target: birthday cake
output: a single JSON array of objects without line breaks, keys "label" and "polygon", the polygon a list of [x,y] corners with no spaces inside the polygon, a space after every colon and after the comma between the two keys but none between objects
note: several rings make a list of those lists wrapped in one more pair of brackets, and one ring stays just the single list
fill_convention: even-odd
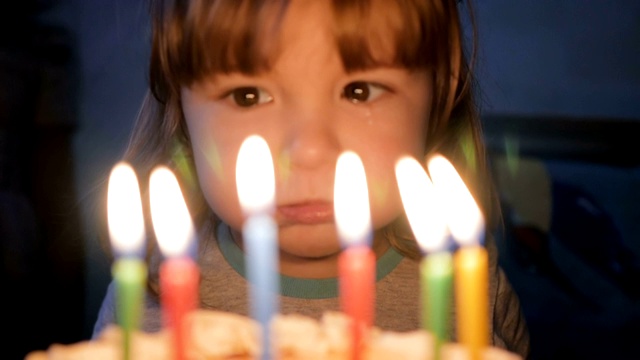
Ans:
[{"label": "birthday cake", "polygon": [[[293,360],[350,359],[349,320],[344,314],[337,312],[326,312],[319,321],[302,315],[277,315],[272,324],[274,338],[272,349],[275,358],[282,360]],[[186,359],[236,360],[249,359],[258,359],[261,353],[260,344],[260,326],[253,320],[243,316],[224,312],[207,310],[196,310],[188,316],[189,335],[187,342]],[[374,327],[366,333],[361,359],[366,360],[400,359],[415,360],[434,359],[435,340],[432,334],[422,330],[406,332],[392,332]],[[26,360],[45,360],[49,359],[64,360],[109,360],[122,358],[122,333],[119,327],[113,325],[106,328],[97,339],[68,345],[54,344],[45,351],[35,351],[27,355]],[[169,330],[163,330],[156,333],[135,332],[132,336],[131,360],[172,360],[173,356]],[[441,360],[462,360],[471,358],[466,348],[458,344],[449,343],[441,346]],[[482,351],[481,360],[520,360],[520,356],[498,348],[490,347]]]}]

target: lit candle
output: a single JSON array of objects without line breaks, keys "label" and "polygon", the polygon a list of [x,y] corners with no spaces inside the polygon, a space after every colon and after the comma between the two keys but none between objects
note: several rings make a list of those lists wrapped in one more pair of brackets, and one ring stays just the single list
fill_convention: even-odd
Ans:
[{"label": "lit candle", "polygon": [[194,245],[196,236],[192,221],[185,203],[177,180],[172,172],[162,165],[153,170],[150,179],[150,200],[152,221],[159,246],[165,258],[160,267],[160,291],[165,325],[172,331],[175,359],[181,360],[185,358],[185,344],[188,331],[187,325],[184,320],[186,315],[197,307],[198,295],[199,271],[196,263],[189,255],[189,249]]},{"label": "lit candle", "polygon": [[447,226],[442,211],[442,200],[424,169],[416,159],[407,156],[402,158],[397,162],[395,170],[402,201],[412,230],[417,241],[425,255],[420,266],[420,271],[422,291],[422,315],[423,327],[434,334],[436,338],[435,358],[438,357],[440,344],[449,341],[448,331],[451,309],[453,273],[453,262],[451,254],[446,249],[448,237]]},{"label": "lit candle", "polygon": [[358,360],[361,356],[361,343],[363,339],[364,332],[370,328],[373,322],[376,259],[370,245],[371,239],[371,217],[370,213],[368,191],[364,167],[357,154],[347,151],[338,158],[336,169],[334,189],[334,214],[339,237],[342,242],[343,248],[338,260],[340,303],[343,310],[352,319],[352,358]]},{"label": "lit candle", "polygon": [[245,139],[239,151],[236,166],[236,178],[239,201],[245,216],[242,230],[244,247],[246,254],[247,277],[251,285],[250,290],[250,297],[252,317],[260,323],[262,328],[262,359],[270,359],[270,347],[271,341],[270,322],[278,311],[279,287],[279,274],[278,267],[279,261],[277,239],[278,228],[273,218],[275,191],[275,179],[272,158],[268,145],[264,139],[255,135]]},{"label": "lit candle", "polygon": [[107,212],[109,232],[116,259],[112,268],[112,274],[115,280],[116,294],[116,314],[118,323],[123,331],[123,359],[129,359],[130,355],[131,332],[138,328],[141,315],[145,284],[147,277],[147,269],[142,257],[145,234],[138,180],[134,171],[128,164],[122,162],[117,164],[111,171],[108,188]]},{"label": "lit candle", "polygon": [[444,156],[436,155],[429,160],[428,166],[429,172],[436,188],[441,191],[448,204],[443,210],[447,219],[448,226],[454,238],[461,246],[454,256],[454,276],[457,317],[457,332],[459,341],[470,348],[473,359],[479,359],[480,351],[489,344],[488,323],[488,254],[481,241],[484,231],[484,220],[480,209],[452,164]]}]

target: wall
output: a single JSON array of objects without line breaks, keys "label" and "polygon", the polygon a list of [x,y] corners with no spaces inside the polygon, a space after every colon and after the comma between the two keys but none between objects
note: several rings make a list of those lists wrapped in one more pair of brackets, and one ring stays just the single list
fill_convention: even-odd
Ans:
[{"label": "wall", "polygon": [[640,120],[640,65],[640,2],[629,0],[597,1],[566,0],[562,1],[544,0],[528,1],[484,0],[476,2],[480,40],[480,49],[478,57],[480,72],[480,83],[484,93],[486,112],[497,113],[624,118]]}]

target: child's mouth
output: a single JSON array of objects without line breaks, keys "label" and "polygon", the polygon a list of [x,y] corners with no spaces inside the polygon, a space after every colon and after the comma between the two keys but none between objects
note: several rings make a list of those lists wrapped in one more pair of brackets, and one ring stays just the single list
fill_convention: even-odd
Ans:
[{"label": "child's mouth", "polygon": [[307,202],[282,206],[278,206],[278,217],[280,218],[282,225],[305,224],[309,225],[327,223],[334,221],[333,203],[321,201],[315,202]]}]

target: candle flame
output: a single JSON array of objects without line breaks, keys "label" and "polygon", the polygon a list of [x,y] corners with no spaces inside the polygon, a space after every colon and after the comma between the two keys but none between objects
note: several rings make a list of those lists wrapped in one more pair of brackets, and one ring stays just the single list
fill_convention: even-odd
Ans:
[{"label": "candle flame", "polygon": [[448,233],[445,220],[442,211],[442,201],[431,180],[424,169],[416,159],[408,156],[401,158],[396,164],[395,170],[401,197],[410,225],[418,243],[425,253],[443,250],[446,243]]},{"label": "candle flame", "polygon": [[195,236],[193,225],[179,185],[175,176],[171,170],[164,166],[159,166],[152,171],[149,184],[151,213],[152,221],[158,243],[163,254],[168,257],[173,257],[185,255],[190,244]]},{"label": "candle flame", "polygon": [[269,147],[265,140],[261,136],[253,135],[245,139],[240,148],[237,159],[236,168],[236,177],[238,197],[241,206],[246,214],[262,212],[271,212],[274,206],[275,190],[275,180],[273,163]]},{"label": "candle flame", "polygon": [[367,184],[365,170],[360,158],[356,153],[348,151],[341,154],[337,161],[334,188],[334,213],[336,224],[340,238],[345,246],[360,244],[366,244],[369,240],[371,224],[371,219]]},{"label": "candle flame", "polygon": [[122,254],[131,255],[141,252],[145,236],[145,233],[141,201],[138,181],[134,170],[128,163],[120,162],[114,166],[111,172],[108,187],[107,211],[109,232],[114,250]]},{"label": "candle flame", "polygon": [[436,155],[429,160],[428,165],[429,172],[436,188],[440,191],[447,201],[442,202],[445,206],[444,210],[449,229],[456,240],[460,245],[471,245],[478,244],[483,234],[484,228],[484,222],[482,214],[476,202],[456,170],[452,164],[444,157],[440,155]]}]

